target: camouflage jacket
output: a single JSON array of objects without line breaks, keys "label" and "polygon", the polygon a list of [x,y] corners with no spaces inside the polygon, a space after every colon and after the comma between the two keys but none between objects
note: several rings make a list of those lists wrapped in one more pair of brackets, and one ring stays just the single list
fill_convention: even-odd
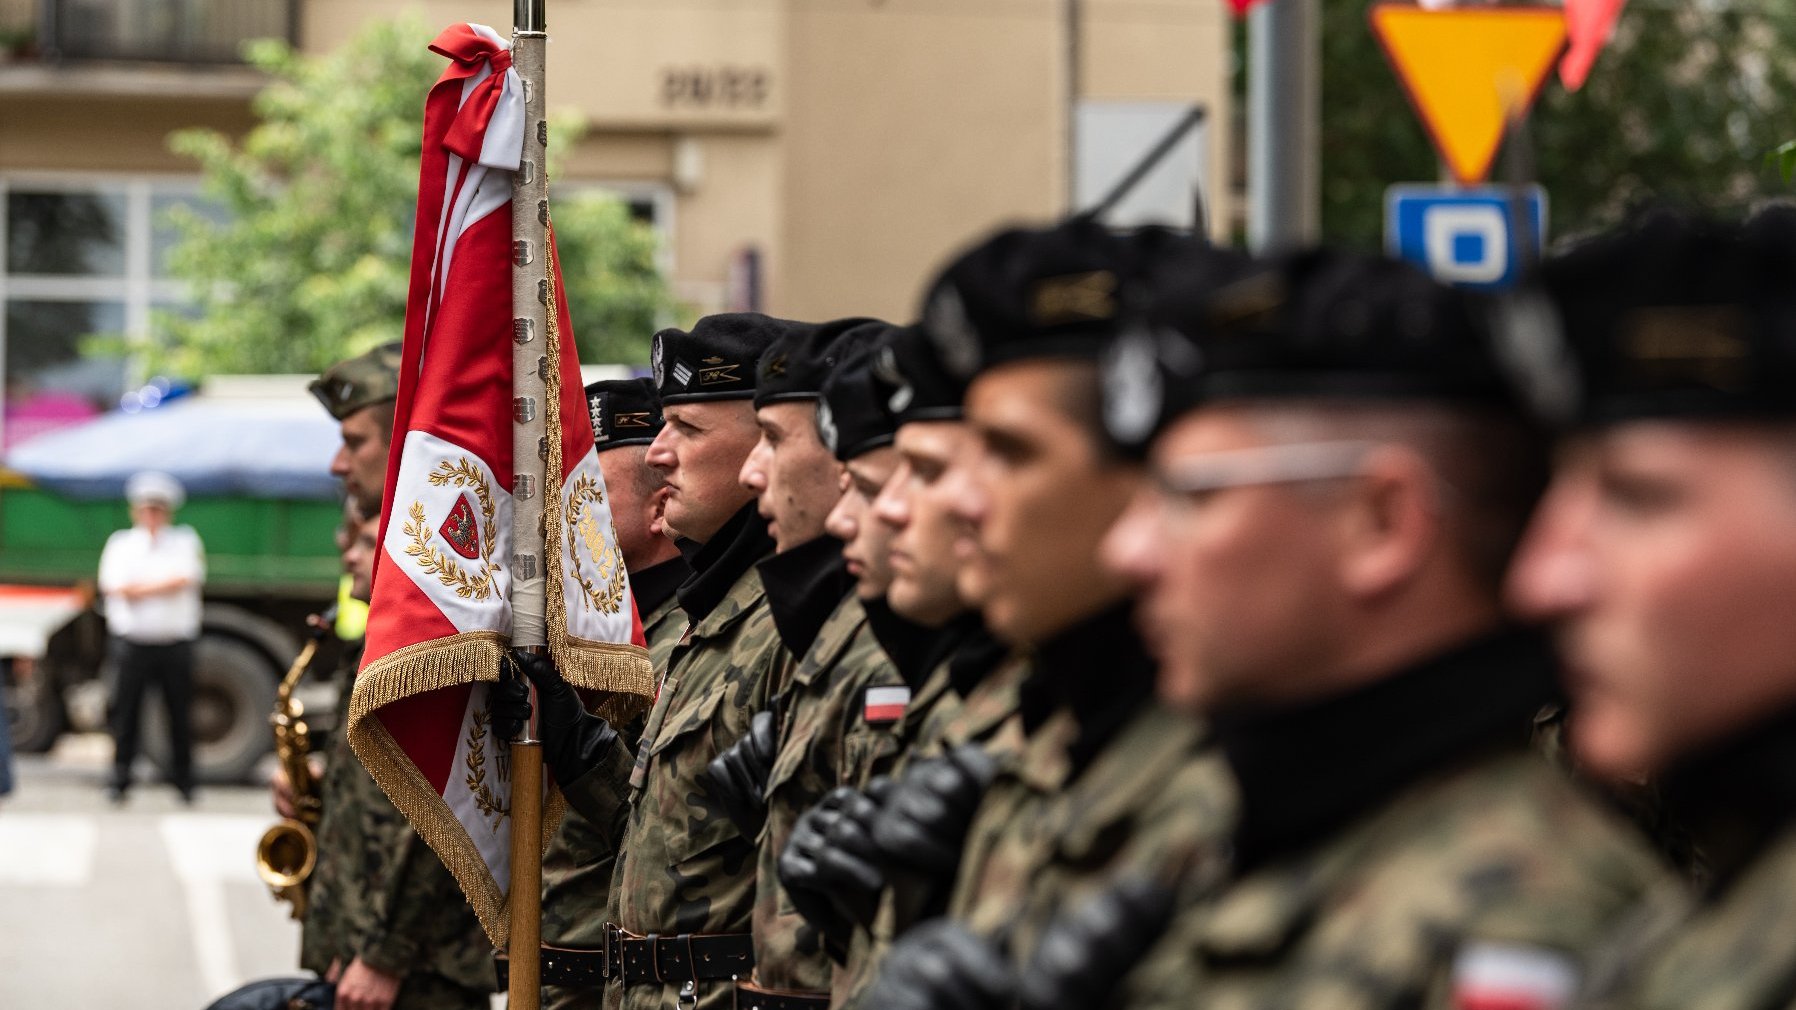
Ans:
[{"label": "camouflage jacket", "polygon": [[[545,943],[563,947],[596,948],[603,942],[617,839],[623,828],[624,807],[619,806],[612,822],[602,829],[569,806],[542,860],[543,885],[542,932]],[[667,658],[687,624],[672,593],[641,617],[651,662],[656,670],[664,670]],[[544,987],[543,1006],[548,1010],[600,1006],[603,994],[598,988]],[[619,726],[620,737],[629,741],[640,737],[644,720],[637,719],[628,727]]]},{"label": "camouflage jacket", "polygon": [[[790,676],[792,661],[781,644],[748,549],[772,546],[750,505],[732,525],[744,528],[728,535],[734,543],[721,563],[693,566],[701,573],[680,590],[683,608],[692,602],[688,590],[703,579],[708,592],[727,585],[672,649],[633,761],[628,747],[616,746],[603,765],[574,784],[583,792],[582,805],[602,824],[619,805],[628,804],[611,887],[611,921],[632,934],[749,933],[754,894],[755,845],[741,834],[706,788],[706,766],[747,732],[752,715],[767,708]],[[614,983],[607,988],[606,1006],[628,1008],[675,1007],[681,986]],[[735,987],[726,981],[698,983],[697,1006],[706,1010],[730,1005]]]},{"label": "camouflage jacket", "polygon": [[767,820],[760,838],[753,929],[756,954],[756,982],[763,987],[786,991],[828,992],[832,965],[817,934],[797,912],[777,876],[777,862],[797,818],[837,785],[865,787],[875,762],[891,757],[897,749],[894,719],[867,720],[868,689],[903,689],[903,682],[870,631],[861,602],[851,595],[835,609],[798,665],[781,700],[780,748],[767,783]]},{"label": "camouflage jacket", "polygon": [[1222,740],[1242,792],[1233,877],[1218,888],[1192,888],[1168,931],[1126,981],[1117,1004],[1133,1008],[1451,1008],[1523,994],[1562,1006],[1593,949],[1636,901],[1666,878],[1666,870],[1635,832],[1529,745],[1526,725],[1551,688],[1552,668],[1542,645],[1523,644],[1523,636],[1498,636],[1455,651],[1384,682],[1248,726],[1233,726]]},{"label": "camouflage jacket", "polygon": [[[336,961],[346,966],[356,957],[380,971],[403,976],[430,974],[465,988],[490,991],[495,987],[492,949],[454,878],[381,790],[347,744],[347,734],[334,733],[321,783],[322,817],[316,828],[317,862],[309,884],[308,907],[302,930],[301,965],[322,974]],[[359,646],[347,650],[338,674],[340,684],[339,711],[346,712],[361,651]]]},{"label": "camouflage jacket", "polygon": [[[1022,746],[1023,738],[1018,717],[1019,691],[1030,669],[1027,660],[1014,656],[1004,660],[965,694],[956,705],[945,699],[937,702],[926,715],[919,715],[918,735],[911,740],[901,767],[919,759],[944,755],[965,743],[981,743],[1003,763]],[[875,978],[891,943],[926,914],[919,897],[929,890],[900,872],[894,872],[880,901],[880,907],[869,930],[858,931],[848,951],[847,963],[835,972],[831,987],[836,1007],[856,1007]]]},{"label": "camouflage jacket", "polygon": [[1134,875],[1172,883],[1192,874],[1220,874],[1226,861],[1228,838],[1233,825],[1234,786],[1225,762],[1199,725],[1158,705],[1144,704],[1074,779],[1068,750],[1076,731],[1071,713],[1059,710],[1029,737],[1015,762],[1001,770],[988,791],[972,827],[948,913],[982,936],[999,937],[1019,968],[1027,965],[1046,926],[1058,915],[1094,895],[1115,879]]},{"label": "camouflage jacket", "polygon": [[1604,1010],[1700,1007],[1727,1010],[1782,1010],[1796,1006],[1796,931],[1789,926],[1790,907],[1796,899],[1796,770],[1796,720],[1787,714],[1713,748],[1699,759],[1688,761],[1663,779],[1668,806],[1711,863],[1713,876],[1700,890],[1668,887],[1655,894],[1603,948],[1579,1006]]}]

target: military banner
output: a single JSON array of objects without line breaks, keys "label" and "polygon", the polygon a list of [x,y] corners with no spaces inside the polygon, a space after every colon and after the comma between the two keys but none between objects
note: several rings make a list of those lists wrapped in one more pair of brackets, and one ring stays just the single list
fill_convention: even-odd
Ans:
[{"label": "military banner", "polygon": [[[511,513],[514,493],[545,493],[546,563],[560,568],[545,574],[549,646],[564,676],[579,688],[605,693],[614,716],[636,708],[652,690],[641,630],[619,552],[582,390],[571,327],[556,268],[541,297],[554,299],[549,344],[560,349],[542,360],[548,391],[543,455],[555,487],[523,489],[505,486],[512,462],[511,174],[519,167],[525,127],[522,92],[506,41],[485,25],[457,24],[441,34],[430,47],[453,62],[427,96],[420,185],[400,381],[365,653],[348,714],[349,740],[376,780],[453,872],[496,947],[507,947],[510,840],[509,746],[492,735],[486,685],[498,679],[511,625]],[[562,805],[552,787],[546,801],[544,840],[550,838]]]}]

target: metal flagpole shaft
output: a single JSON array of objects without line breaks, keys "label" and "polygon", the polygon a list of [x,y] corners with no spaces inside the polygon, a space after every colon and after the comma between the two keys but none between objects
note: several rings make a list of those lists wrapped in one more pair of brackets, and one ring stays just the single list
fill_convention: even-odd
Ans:
[{"label": "metal flagpole shaft", "polygon": [[[550,493],[545,426],[547,412],[560,406],[548,401],[545,383],[548,355],[560,353],[548,340],[550,293],[547,230],[546,118],[544,112],[546,37],[545,0],[514,0],[513,65],[524,87],[525,133],[520,165],[513,178],[513,406],[512,645],[539,650],[546,647],[545,590],[548,556],[543,518],[545,494]],[[513,1010],[538,1010],[540,1003],[540,947],[542,815],[542,754],[533,732],[529,730],[512,747],[510,879],[508,892],[509,960],[508,1006]]]},{"label": "metal flagpole shaft", "polygon": [[1267,0],[1249,13],[1248,100],[1248,245],[1256,254],[1315,243],[1320,233],[1319,171],[1320,165],[1320,0]]}]

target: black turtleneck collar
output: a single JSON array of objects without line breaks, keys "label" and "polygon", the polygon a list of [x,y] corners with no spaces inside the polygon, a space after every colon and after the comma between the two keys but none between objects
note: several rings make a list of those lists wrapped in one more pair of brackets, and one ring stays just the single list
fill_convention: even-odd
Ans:
[{"label": "black turtleneck collar", "polygon": [[958,696],[965,698],[1010,656],[1011,650],[1008,644],[996,638],[981,620],[965,630],[963,638],[953,644],[951,652],[946,655],[950,686]]},{"label": "black turtleneck collar", "polygon": [[842,541],[825,534],[763,561],[756,566],[764,584],[772,616],[782,643],[792,657],[802,657],[807,653],[821,628],[856,583],[842,558]]},{"label": "black turtleneck collar", "polygon": [[629,572],[630,587],[639,613],[645,615],[660,607],[691,574],[692,570],[684,556],[678,556],[651,566],[639,572]]},{"label": "black turtleneck collar", "polygon": [[708,541],[702,544],[684,538],[675,542],[692,569],[692,574],[675,591],[692,625],[702,621],[723,599],[741,576],[757,562],[772,552],[775,545],[753,501],[745,505]]},{"label": "black turtleneck collar", "polygon": [[1131,622],[1132,604],[1125,601],[1082,621],[1036,647],[1032,653],[1032,669],[1018,696],[1025,728],[1032,732],[1059,708],[1068,708],[1079,722],[1079,732],[1069,752],[1074,776],[1152,696],[1156,666]]},{"label": "black turtleneck collar", "polygon": [[902,678],[913,690],[919,688],[931,673],[983,630],[982,620],[976,611],[964,612],[937,629],[921,625],[897,614],[890,606],[886,596],[863,601],[870,629]]},{"label": "black turtleneck collar", "polygon": [[1537,634],[1504,629],[1414,664],[1400,673],[1338,695],[1279,708],[1220,713],[1213,719],[1217,737],[1240,783],[1241,811],[1235,842],[1238,871],[1246,869],[1345,824],[1411,784],[1475,754],[1503,747],[1527,748],[1534,714],[1556,697],[1556,664],[1547,642]]},{"label": "black turtleneck collar", "polygon": [[1796,709],[1793,705],[1752,728],[1681,760],[1661,778],[1661,791],[1669,816],[1694,834],[1694,841],[1712,875],[1705,892],[1712,896],[1724,892],[1776,834],[1796,817]]}]

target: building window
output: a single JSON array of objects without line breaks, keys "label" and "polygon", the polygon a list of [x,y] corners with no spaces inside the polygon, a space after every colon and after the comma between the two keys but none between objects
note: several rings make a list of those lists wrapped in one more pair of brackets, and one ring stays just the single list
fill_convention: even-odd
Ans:
[{"label": "building window", "polygon": [[5,249],[0,278],[0,443],[10,447],[31,435],[114,407],[133,376],[127,358],[83,355],[84,340],[97,333],[123,336],[127,342],[146,339],[153,309],[180,309],[186,301],[186,286],[168,275],[166,258],[177,237],[164,223],[164,212],[174,205],[192,205],[207,213],[198,195],[198,179],[174,177],[61,176],[0,176],[0,248]]}]

